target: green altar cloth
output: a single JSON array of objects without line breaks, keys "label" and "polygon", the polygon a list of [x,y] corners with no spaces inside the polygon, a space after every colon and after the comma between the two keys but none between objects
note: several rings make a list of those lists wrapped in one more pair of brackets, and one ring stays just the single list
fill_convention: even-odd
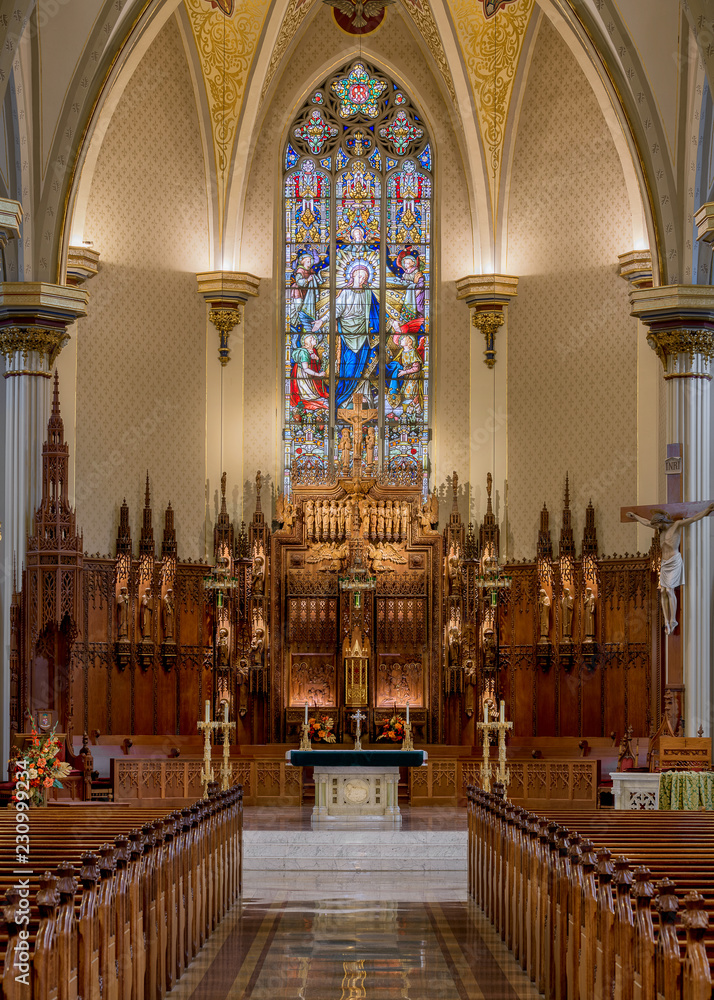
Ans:
[{"label": "green altar cloth", "polygon": [[669,771],[660,774],[659,789],[659,810],[714,810],[714,772]]},{"label": "green altar cloth", "polygon": [[424,763],[425,755],[424,751],[372,750],[357,751],[353,750],[313,750],[309,751],[291,750],[285,755],[294,766],[341,767],[349,766],[362,767],[418,767]]}]

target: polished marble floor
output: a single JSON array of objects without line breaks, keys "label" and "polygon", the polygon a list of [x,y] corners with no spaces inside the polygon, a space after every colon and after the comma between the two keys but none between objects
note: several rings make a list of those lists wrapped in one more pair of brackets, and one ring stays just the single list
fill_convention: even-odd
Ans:
[{"label": "polished marble floor", "polygon": [[417,903],[359,902],[336,899],[287,903],[254,898],[234,908],[171,995],[174,1000],[388,1000],[464,1000],[520,998],[536,999],[539,995],[506,950],[488,922],[471,902]]},{"label": "polished marble floor", "polygon": [[[466,870],[402,871],[396,859],[391,870],[311,871],[293,865],[291,871],[245,869],[243,899],[224,920],[171,995],[173,1000],[426,1000],[466,1000],[518,998],[536,999],[539,995],[508,952],[490,924],[466,894]],[[404,808],[404,855],[414,851],[414,840],[437,841],[452,830],[457,844],[463,840],[466,823],[465,810]],[[245,809],[245,827],[255,841],[265,832],[276,844],[282,833],[290,840],[304,832],[307,852],[312,838],[309,807],[285,809]],[[374,850],[393,851],[395,832],[376,839],[386,841]]]}]

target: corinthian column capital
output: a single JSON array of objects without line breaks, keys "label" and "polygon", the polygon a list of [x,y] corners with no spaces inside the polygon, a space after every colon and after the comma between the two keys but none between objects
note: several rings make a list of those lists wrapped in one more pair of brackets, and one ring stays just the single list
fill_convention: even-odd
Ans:
[{"label": "corinthian column capital", "polygon": [[647,340],[662,362],[665,372],[665,378],[697,378],[710,380],[711,376],[706,370],[714,357],[714,290],[710,286],[688,285],[671,285],[630,291],[631,314],[639,319],[649,330]]},{"label": "corinthian column capital", "polygon": [[250,297],[258,296],[260,278],[246,272],[214,271],[197,273],[198,290],[210,308],[208,319],[215,327],[219,335],[219,348],[218,355],[221,366],[226,366],[230,359],[229,336],[234,327],[241,323],[243,307]]},{"label": "corinthian column capital", "polygon": [[499,328],[504,324],[507,305],[517,293],[518,277],[508,275],[486,274],[484,275],[470,275],[456,281],[457,299],[464,300],[472,311],[472,325],[484,335],[486,346],[484,353],[484,362],[489,368],[493,368],[496,362],[495,336]]},{"label": "corinthian column capital", "polygon": [[0,284],[0,352],[4,355],[6,363],[5,378],[24,375],[49,378],[56,358],[69,337],[67,329],[74,321],[86,315],[88,298],[88,292],[70,286],[28,282],[6,282]]}]

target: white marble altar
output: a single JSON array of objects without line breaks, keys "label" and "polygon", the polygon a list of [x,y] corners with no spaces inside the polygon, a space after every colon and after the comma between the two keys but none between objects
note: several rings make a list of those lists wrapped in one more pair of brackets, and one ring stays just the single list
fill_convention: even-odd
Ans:
[{"label": "white marble altar", "polygon": [[657,810],[659,806],[659,773],[648,773],[626,771],[622,772],[611,772],[610,776],[613,781],[614,807],[620,810]]},{"label": "white marble altar", "polygon": [[315,805],[313,811],[313,822],[338,818],[364,818],[389,819],[396,823],[401,822],[398,798],[399,767],[316,766],[314,770],[315,792]]}]

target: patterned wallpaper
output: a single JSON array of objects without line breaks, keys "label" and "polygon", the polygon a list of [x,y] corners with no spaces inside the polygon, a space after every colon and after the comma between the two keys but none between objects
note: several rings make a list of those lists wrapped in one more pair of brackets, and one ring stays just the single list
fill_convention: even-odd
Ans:
[{"label": "patterned wallpaper", "polygon": [[533,555],[537,536],[539,508],[545,500],[551,512],[552,536],[557,541],[565,473],[569,470],[576,539],[581,536],[586,504],[591,497],[596,510],[600,550],[609,554],[636,548],[635,526],[619,524],[619,507],[636,499],[636,323],[629,317],[628,286],[617,274],[617,255],[631,248],[631,220],[624,179],[612,140],[595,98],[574,59],[548,20],[542,20],[521,116],[512,174],[509,225],[508,273],[520,276],[517,299],[509,306],[509,477],[510,523],[516,557]]},{"label": "patterned wallpaper", "polygon": [[[306,86],[317,79],[328,51],[349,60],[355,53],[346,36],[335,26],[330,9],[323,6],[316,15],[288,63],[261,124],[252,165],[243,227],[241,269],[261,276],[260,296],[246,309],[244,470],[247,478],[246,515],[252,514],[251,481],[256,467],[269,474],[271,486],[280,471],[279,439],[281,423],[276,348],[280,307],[274,274],[275,248],[272,236],[281,221],[275,208],[280,192],[277,165],[281,155],[285,126]],[[469,342],[468,312],[455,298],[453,281],[473,270],[470,210],[460,155],[448,111],[432,74],[397,6],[388,9],[388,26],[365,40],[364,54],[391,68],[395,75],[415,82],[430,125],[437,150],[437,240],[441,239],[436,271],[441,277],[437,308],[436,375],[434,398],[433,484],[445,491],[447,478],[455,467],[465,479],[468,470],[469,366],[454,359],[468,358]]]},{"label": "patterned wallpaper", "polygon": [[[205,307],[196,290],[196,273],[208,265],[208,232],[203,159],[194,94],[178,29],[173,19],[163,29],[132,78],[112,118],[96,166],[84,232],[101,254],[99,274],[91,280],[89,316],[79,324],[77,374],[77,428],[76,505],[88,552],[113,553],[119,506],[125,494],[131,510],[133,538],[138,542],[146,468],[152,483],[155,539],[161,539],[163,509],[170,500],[174,508],[180,555],[195,558],[202,549],[205,457]],[[111,517],[111,504],[116,504],[116,518]]]}]

